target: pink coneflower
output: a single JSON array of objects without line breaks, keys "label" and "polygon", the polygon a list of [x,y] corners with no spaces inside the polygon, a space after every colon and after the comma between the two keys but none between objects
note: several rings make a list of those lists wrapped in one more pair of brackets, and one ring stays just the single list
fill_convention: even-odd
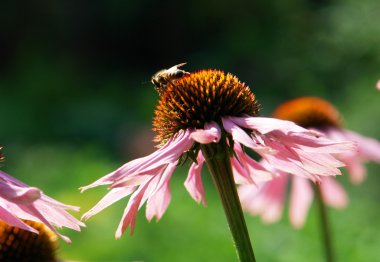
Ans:
[{"label": "pink coneflower", "polygon": [[376,84],[376,87],[379,91],[380,89],[380,80],[378,80]]},{"label": "pink coneflower", "polygon": [[[161,93],[153,124],[157,135],[155,140],[159,145],[157,151],[145,157],[128,162],[115,171],[82,188],[83,190],[102,185],[108,185],[110,190],[101,201],[82,217],[87,219],[122,198],[131,195],[116,233],[118,239],[129,226],[132,234],[134,229],[138,210],[146,202],[146,216],[149,221],[154,217],[160,219],[169,205],[171,197],[169,186],[171,176],[177,166],[187,159],[192,161],[185,187],[196,201],[205,203],[205,195],[201,178],[201,167],[206,162],[220,195],[232,231],[236,225],[227,213],[234,212],[244,223],[240,224],[241,228],[245,228],[245,223],[240,211],[241,211],[232,174],[232,167],[235,172],[236,182],[246,183],[253,182],[257,179],[268,179],[270,172],[264,167],[246,154],[244,150],[249,148],[280,170],[316,181],[320,180],[319,176],[334,176],[340,174],[339,168],[344,164],[334,158],[333,154],[353,150],[353,144],[349,142],[337,142],[326,139],[321,133],[303,128],[291,122],[270,118],[258,117],[259,106],[254,95],[246,85],[230,74],[215,70],[201,70],[170,82]],[[233,198],[238,202],[231,205],[224,205]],[[241,237],[233,233],[235,239]]]},{"label": "pink coneflower", "polygon": [[11,226],[17,227],[21,229],[30,231],[38,234],[38,231],[24,222],[22,220],[28,220],[43,223],[65,241],[70,244],[71,240],[67,237],[58,233],[54,226],[59,228],[63,227],[67,227],[75,230],[80,231],[80,226],[84,226],[84,224],[69,214],[66,210],[80,211],[78,207],[63,204],[43,194],[41,190],[37,188],[29,186],[9,175],[1,171],[0,172],[0,220],[1,220]]},{"label": "pink coneflower", "polygon": [[[345,164],[349,174],[351,182],[355,184],[362,182],[365,177],[366,171],[364,165],[365,161],[371,161],[380,162],[380,143],[373,139],[364,137],[351,131],[346,130],[341,127],[341,118],[337,110],[329,103],[319,98],[313,97],[302,97],[287,102],[278,107],[273,115],[278,118],[293,121],[299,125],[323,133],[327,137],[335,141],[355,141],[359,150],[337,154],[336,157]],[[310,206],[312,202],[314,193],[313,187],[311,183],[305,179],[274,170],[278,174],[273,180],[257,185],[244,185],[239,188],[239,195],[241,199],[243,208],[254,215],[260,215],[263,221],[269,223],[278,221],[281,217],[286,195],[286,187],[291,180],[291,188],[289,214],[291,223],[294,227],[298,228],[303,226]],[[342,208],[347,205],[348,199],[347,195],[343,188],[334,178],[328,177],[321,177],[320,189],[323,202],[331,207]]]}]

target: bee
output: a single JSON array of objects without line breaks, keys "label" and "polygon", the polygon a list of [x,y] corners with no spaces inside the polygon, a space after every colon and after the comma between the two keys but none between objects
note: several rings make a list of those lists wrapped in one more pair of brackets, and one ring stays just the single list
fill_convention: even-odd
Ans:
[{"label": "bee", "polygon": [[190,73],[180,69],[178,68],[180,67],[186,64],[187,63],[183,63],[176,65],[168,69],[164,69],[159,71],[152,76],[151,81],[155,86],[155,88],[158,92],[160,95],[165,91],[168,84],[173,84],[173,80],[174,81],[186,75],[189,75]]}]

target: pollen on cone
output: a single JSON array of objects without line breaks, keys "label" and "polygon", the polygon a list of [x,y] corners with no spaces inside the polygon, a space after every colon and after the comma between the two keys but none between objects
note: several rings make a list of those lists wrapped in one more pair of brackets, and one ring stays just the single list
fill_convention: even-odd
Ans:
[{"label": "pollen on cone", "polygon": [[273,114],[274,117],[281,119],[292,121],[301,126],[305,128],[311,128],[336,127],[341,127],[341,117],[337,109],[333,105],[326,101],[320,98],[316,97],[300,97],[286,102],[282,104],[277,108]]},{"label": "pollen on cone", "polygon": [[223,71],[215,70],[202,70],[185,76],[169,84],[161,96],[155,111],[155,117],[153,122],[154,128],[157,134],[155,140],[162,144],[180,130],[185,130],[189,128],[203,128],[205,124],[213,121],[217,123],[221,123],[221,118],[225,116],[257,116],[259,111],[259,106],[254,95],[246,84],[241,83],[237,77],[229,73],[225,74]]},{"label": "pollen on cone", "polygon": [[56,251],[58,247],[58,237],[46,226],[41,223],[30,221],[24,221],[25,223],[34,228],[40,233],[36,234],[26,230],[11,226],[1,221],[0,222],[0,261],[11,261],[24,262],[29,261],[50,262],[57,261],[56,256]]}]

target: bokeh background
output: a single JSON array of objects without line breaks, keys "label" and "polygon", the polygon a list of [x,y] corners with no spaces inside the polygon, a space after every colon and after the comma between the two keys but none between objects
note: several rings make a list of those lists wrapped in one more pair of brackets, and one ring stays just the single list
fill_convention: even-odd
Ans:
[{"label": "bokeh background", "polygon": [[[78,188],[91,182],[130,160],[153,152],[151,121],[158,96],[149,82],[152,74],[158,70],[186,61],[185,70],[192,71],[208,68],[216,68],[233,73],[249,85],[262,105],[262,115],[269,115],[276,106],[287,99],[305,95],[320,96],[334,103],[343,114],[346,127],[366,135],[380,139],[380,93],[374,87],[380,75],[380,2],[376,0],[352,0],[228,1],[224,0],[162,1],[145,0],[135,1],[58,1],[46,0],[34,1],[0,1],[0,143],[7,158],[1,169],[30,184],[42,188],[45,193],[65,203],[82,206],[78,217],[94,205],[106,192],[106,188],[96,188],[80,194]],[[61,241],[60,258],[81,261],[237,261],[223,212],[209,176],[204,175],[208,205],[205,209],[191,199],[183,186],[188,165],[176,171],[171,183],[172,201],[160,223],[146,222],[144,210],[140,211],[134,237],[130,237],[128,232],[119,240],[114,240],[114,234],[128,199],[122,200],[88,221],[82,232],[62,231],[74,240],[70,246]],[[339,178],[346,187],[350,197],[350,205],[344,210],[330,210],[337,261],[378,261],[380,241],[380,220],[379,199],[380,165],[368,164],[369,178],[360,186],[351,186],[344,176]],[[257,258],[261,261],[323,261],[318,220],[314,205],[305,227],[299,231],[291,228],[286,214],[279,224],[263,225],[258,218],[246,217]]]}]

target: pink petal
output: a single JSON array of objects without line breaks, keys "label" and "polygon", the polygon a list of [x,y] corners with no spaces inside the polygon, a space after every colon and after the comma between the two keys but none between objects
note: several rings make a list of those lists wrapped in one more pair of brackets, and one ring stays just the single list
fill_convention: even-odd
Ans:
[{"label": "pink petal", "polygon": [[304,165],[300,156],[293,151],[278,142],[274,142],[269,139],[266,139],[266,143],[271,147],[275,149],[278,153],[276,155],[268,154],[262,156],[268,163],[271,167],[286,173],[292,174],[306,178],[308,178],[314,181],[319,181],[319,176],[314,173],[310,173]]},{"label": "pink petal", "polygon": [[232,157],[231,160],[232,169],[234,177],[234,180],[236,184],[253,184],[255,183],[252,179],[250,174],[237,159],[236,157]]},{"label": "pink petal", "polygon": [[322,135],[317,138],[306,134],[300,133],[292,133],[291,135],[287,136],[281,133],[277,132],[278,133],[273,132],[273,137],[279,139],[283,139],[282,143],[289,146],[295,145],[304,151],[312,153],[317,153],[336,154],[348,152],[357,152],[357,145],[349,139],[342,140],[338,140],[338,141],[334,139],[328,138]]},{"label": "pink petal", "polygon": [[278,177],[277,177],[270,181],[262,183],[258,186],[254,185],[243,185],[239,186],[238,190],[239,196],[242,204],[242,208],[253,215],[260,215],[264,223],[273,223],[279,220],[281,217],[285,200],[285,195],[288,176],[284,174]]},{"label": "pink petal", "polygon": [[169,187],[170,179],[176,167],[176,163],[174,164],[169,164],[162,176],[158,184],[154,191],[148,198],[146,210],[146,216],[149,221],[156,215],[157,221],[161,219],[167,208],[170,202],[171,198],[170,188]]},{"label": "pink petal", "polygon": [[[197,131],[187,130],[179,132],[174,136],[162,147],[153,153],[145,157],[134,160],[127,163],[115,171],[103,177],[91,184],[82,188],[82,191],[100,185],[110,185],[111,190],[122,188],[122,195],[118,195],[118,191],[110,193],[99,203],[95,207],[85,214],[84,218],[88,218],[118,200],[135,191],[129,200],[120,223],[116,232],[116,236],[118,239],[129,226],[131,234],[133,234],[137,213],[144,203],[147,202],[146,211],[146,216],[149,221],[155,216],[159,220],[166,210],[170,202],[171,196],[169,186],[170,178],[176,166],[178,160],[183,153],[190,149],[194,142],[191,134]],[[218,132],[214,122],[204,126],[205,130],[201,131],[195,136],[203,136],[199,133],[211,137],[211,133],[215,141]]]},{"label": "pink petal", "polygon": [[30,231],[34,233],[39,234],[39,232],[35,229],[26,224],[21,220],[18,218],[14,216],[0,205],[0,219],[11,226],[20,228],[25,230]]},{"label": "pink petal", "polygon": [[215,143],[219,142],[219,141],[221,137],[221,131],[219,125],[215,122],[211,121],[213,122],[207,123],[205,124],[205,128],[203,129],[197,129],[193,132],[191,134],[191,138],[197,142],[202,144],[206,144],[214,142]]},{"label": "pink petal", "polygon": [[0,170],[0,181],[1,179],[3,180],[8,182],[6,183],[8,183],[20,186],[21,187],[29,187],[29,186],[15,178],[11,176]]},{"label": "pink petal", "polygon": [[46,201],[44,194],[40,199],[34,202],[33,204],[40,213],[53,225],[59,228],[65,227],[78,231],[80,231],[80,227],[84,227],[86,225],[85,224],[79,221],[67,212],[66,210],[69,206],[62,208],[64,207],[57,207],[53,205]]},{"label": "pink petal", "polygon": [[344,130],[344,136],[349,140],[357,142],[358,148],[358,152],[359,156],[363,158],[365,160],[370,160],[375,162],[380,163],[380,142],[372,138],[365,137],[360,135],[360,134],[350,131],[346,130]]},{"label": "pink petal", "polygon": [[135,188],[133,187],[129,188],[119,187],[120,188],[115,188],[111,190],[103,197],[101,201],[100,201],[92,208],[84,214],[83,215],[81,219],[86,220],[98,213],[112,204],[125,197],[129,195],[133,192]]},{"label": "pink petal", "polygon": [[271,203],[271,204],[267,206],[266,210],[262,213],[261,218],[264,223],[269,224],[274,223],[280,220],[282,215],[284,203],[283,202],[275,201]]},{"label": "pink petal", "polygon": [[165,145],[153,153],[145,157],[133,160],[125,164],[121,167],[115,171],[99,179],[93,183],[87,186],[80,188],[82,192],[87,189],[102,185],[108,185],[113,183],[128,176],[134,176],[139,174],[150,173],[155,170],[159,170],[164,166],[168,164],[176,162],[182,153],[187,151],[192,146],[193,142],[191,138],[191,133],[190,129],[185,131],[179,131],[176,136],[172,137]]},{"label": "pink petal", "polygon": [[[31,205],[23,206],[23,209],[27,212],[33,214],[39,221],[43,223],[48,227],[57,235],[61,238],[67,243],[71,243],[71,242],[70,238],[59,233],[47,219],[46,216],[42,215],[39,211],[34,204]],[[49,218],[54,220],[54,215],[53,215]]]},{"label": "pink petal", "polygon": [[341,185],[336,181],[336,179],[329,177],[324,177],[320,186],[320,187],[322,194],[323,199],[326,204],[332,207],[341,209],[342,208],[346,207],[348,203],[348,197],[345,191]]},{"label": "pink petal", "polygon": [[38,189],[34,187],[21,187],[5,181],[0,181],[0,196],[9,201],[19,204],[30,204],[35,201],[39,198],[41,197],[41,191]]},{"label": "pink petal", "polygon": [[226,131],[232,135],[234,141],[236,141],[245,146],[254,150],[259,153],[275,154],[277,152],[276,151],[268,147],[259,144],[242,129],[236,124],[232,121],[229,121],[230,117],[226,118],[222,118],[223,125]]},{"label": "pink petal", "polygon": [[372,161],[380,163],[380,142],[374,139],[362,136],[361,135],[351,131],[333,128],[331,128],[326,131],[327,136],[332,139],[339,141],[344,140],[349,140],[353,141],[357,143],[358,150],[355,152],[343,152],[337,156],[346,164],[350,177],[351,182],[355,184],[359,184],[365,179],[366,175],[366,169],[364,165],[365,161]]},{"label": "pink petal", "polygon": [[339,167],[343,167],[344,165],[343,163],[337,160],[330,155],[322,154],[321,154],[317,157],[316,158],[315,153],[308,153],[304,151],[296,149],[294,149],[295,151],[299,156],[305,170],[306,170],[312,174],[315,174],[321,176],[341,175],[341,171],[337,168]]},{"label": "pink petal", "polygon": [[308,134],[314,136],[318,136],[322,135],[318,132],[306,129],[301,127],[290,121],[275,119],[276,118],[256,117],[252,117],[246,116],[248,117],[227,117],[227,119],[242,127],[257,131],[262,134],[266,134],[275,130],[280,130],[286,134],[292,133],[294,132],[299,133],[303,133]]},{"label": "pink petal", "polygon": [[134,228],[135,226],[137,213],[140,206],[140,203],[149,184],[148,181],[147,183],[141,186],[134,192],[129,201],[126,208],[125,207],[124,213],[117,229],[115,236],[116,238],[120,238],[127,228],[130,226],[130,234],[133,235]]},{"label": "pink petal", "polygon": [[135,187],[140,185],[151,179],[152,176],[157,176],[161,174],[166,168],[168,166],[164,165],[166,166],[161,166],[155,169],[147,171],[145,174],[138,174],[127,176],[124,178],[119,178],[121,179],[115,181],[109,188],[128,187]]},{"label": "pink petal", "polygon": [[61,203],[45,195],[37,188],[31,187],[5,173],[0,171],[0,205],[2,209],[0,213],[0,219],[5,221],[11,225],[34,232],[36,232],[36,230],[24,224],[21,220],[18,223],[17,219],[24,219],[43,223],[47,226],[65,241],[69,244],[71,242],[69,238],[58,233],[54,227],[54,226],[60,228],[64,226],[79,231],[81,226],[85,225],[73,217],[65,210],[74,210],[78,212],[79,208]]},{"label": "pink petal", "polygon": [[[225,130],[232,135],[234,141],[252,149],[258,153],[272,166],[278,170],[311,179],[314,181],[319,181],[319,175],[337,175],[341,173],[338,168],[345,164],[335,159],[332,154],[354,151],[355,147],[352,142],[339,142],[330,140],[323,137],[321,133],[300,127],[291,122],[268,118],[244,117],[227,117],[222,119]],[[237,125],[253,130],[253,136],[249,135],[241,128]]]},{"label": "pink petal", "polygon": [[[239,176],[243,179],[240,183],[251,183],[258,182],[267,181],[273,178],[272,172],[269,171],[259,163],[247,155],[243,150],[239,143],[234,143],[234,151],[237,156],[232,158],[232,165],[234,170],[237,174],[239,178]],[[236,183],[239,183],[237,180]]]},{"label": "pink petal", "polygon": [[293,177],[292,186],[290,200],[290,208],[289,212],[291,224],[296,228],[300,228],[304,225],[307,215],[307,213],[311,205],[313,198],[313,190],[310,183],[307,179],[301,178],[295,176]]},{"label": "pink petal", "polygon": [[349,176],[351,183],[358,185],[364,181],[366,177],[367,171],[364,164],[362,159],[360,159],[354,155],[350,155],[352,156],[345,156],[342,161],[346,162],[346,168],[349,174]]},{"label": "pink petal", "polygon": [[243,209],[248,212],[252,215],[257,215],[261,212],[262,208],[261,209],[259,205],[265,201],[260,201],[262,198],[262,194],[259,193],[263,190],[262,189],[263,185],[259,186],[252,184],[243,184],[238,187],[238,192],[241,203]]},{"label": "pink petal", "polygon": [[379,91],[380,89],[380,80],[378,80],[378,82],[376,83],[376,87]]},{"label": "pink petal", "polygon": [[189,193],[192,198],[198,203],[202,202],[205,207],[206,205],[206,201],[204,189],[201,177],[201,172],[203,164],[205,160],[201,152],[201,150],[198,154],[197,159],[197,163],[192,163],[192,164],[189,170],[187,178],[184,184],[185,187]]}]

